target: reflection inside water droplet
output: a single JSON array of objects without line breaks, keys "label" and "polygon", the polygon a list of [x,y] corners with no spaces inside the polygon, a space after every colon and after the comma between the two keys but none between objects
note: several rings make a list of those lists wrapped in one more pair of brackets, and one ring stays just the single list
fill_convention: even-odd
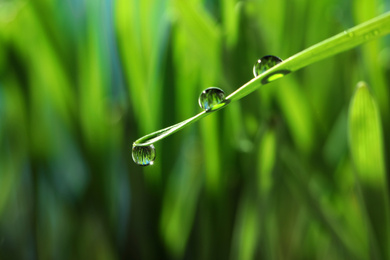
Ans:
[{"label": "reflection inside water droplet", "polygon": [[144,166],[153,165],[156,155],[155,149],[153,145],[148,145],[150,146],[133,146],[132,151],[132,158],[135,163],[139,165]]},{"label": "reflection inside water droplet", "polygon": [[215,110],[216,109],[220,108],[224,105],[223,101],[225,100],[225,94],[223,90],[219,88],[215,87],[211,87],[206,89],[200,94],[198,101],[201,108],[207,111]]},{"label": "reflection inside water droplet", "polygon": [[267,55],[258,60],[257,61],[254,66],[253,69],[253,73],[256,78],[258,76],[267,70],[271,68],[281,62],[282,62],[282,58],[281,60],[279,57],[271,55]]}]

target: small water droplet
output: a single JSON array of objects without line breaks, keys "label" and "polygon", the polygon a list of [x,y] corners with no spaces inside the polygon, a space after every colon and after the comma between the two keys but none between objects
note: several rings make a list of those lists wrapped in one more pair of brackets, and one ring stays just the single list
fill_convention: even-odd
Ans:
[{"label": "small water droplet", "polygon": [[379,35],[379,30],[374,30],[373,33],[374,37],[375,36]]},{"label": "small water droplet", "polygon": [[132,158],[135,163],[141,166],[144,166],[153,165],[156,155],[155,149],[153,145],[145,146],[134,146],[133,144],[132,153]]},{"label": "small water droplet", "polygon": [[253,68],[253,73],[256,78],[258,76],[267,70],[271,68],[281,62],[282,62],[282,58],[281,60],[279,57],[271,55],[268,55],[258,59]]},{"label": "small water droplet", "polygon": [[199,97],[198,101],[201,108],[207,111],[209,111],[217,109],[223,106],[224,105],[225,95],[224,91],[222,89],[215,87],[211,87],[202,91],[202,92]]}]

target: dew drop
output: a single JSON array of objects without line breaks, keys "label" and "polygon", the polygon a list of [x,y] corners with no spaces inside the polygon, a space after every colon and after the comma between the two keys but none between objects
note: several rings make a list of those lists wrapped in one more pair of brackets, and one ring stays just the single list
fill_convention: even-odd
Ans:
[{"label": "dew drop", "polygon": [[156,155],[155,149],[153,145],[145,146],[134,146],[133,144],[132,153],[132,158],[135,163],[141,166],[144,166],[153,165]]},{"label": "dew drop", "polygon": [[256,78],[258,76],[267,70],[271,68],[281,62],[282,62],[282,58],[281,60],[279,57],[271,55],[268,55],[258,59],[253,68],[253,73]]},{"label": "dew drop", "polygon": [[223,90],[219,88],[215,87],[211,87],[202,91],[202,92],[199,97],[198,101],[201,108],[207,111],[215,110],[225,105],[224,101],[225,99],[225,94]]}]

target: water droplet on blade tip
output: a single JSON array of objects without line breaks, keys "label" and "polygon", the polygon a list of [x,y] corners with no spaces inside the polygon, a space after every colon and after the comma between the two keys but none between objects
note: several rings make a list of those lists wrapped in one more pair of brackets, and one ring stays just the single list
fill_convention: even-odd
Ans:
[{"label": "water droplet on blade tip", "polygon": [[155,149],[153,145],[148,145],[150,146],[133,146],[132,151],[132,158],[135,163],[141,166],[144,166],[153,165],[156,155]]}]

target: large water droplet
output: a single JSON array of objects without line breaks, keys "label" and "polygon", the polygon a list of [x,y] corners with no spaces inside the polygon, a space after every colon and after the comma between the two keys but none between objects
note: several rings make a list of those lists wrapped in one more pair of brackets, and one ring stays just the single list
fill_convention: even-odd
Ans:
[{"label": "large water droplet", "polygon": [[257,61],[254,66],[253,69],[253,73],[256,78],[258,76],[267,70],[271,68],[281,62],[282,62],[282,58],[281,60],[279,57],[271,55],[267,55],[258,60]]},{"label": "large water droplet", "polygon": [[139,165],[144,166],[153,165],[156,155],[155,149],[153,145],[148,145],[150,146],[133,146],[132,151],[132,158],[135,163]]},{"label": "large water droplet", "polygon": [[215,87],[211,87],[206,89],[200,94],[198,101],[201,108],[207,111],[209,111],[217,109],[223,106],[224,105],[223,101],[225,100],[225,94],[223,90],[219,88]]}]

